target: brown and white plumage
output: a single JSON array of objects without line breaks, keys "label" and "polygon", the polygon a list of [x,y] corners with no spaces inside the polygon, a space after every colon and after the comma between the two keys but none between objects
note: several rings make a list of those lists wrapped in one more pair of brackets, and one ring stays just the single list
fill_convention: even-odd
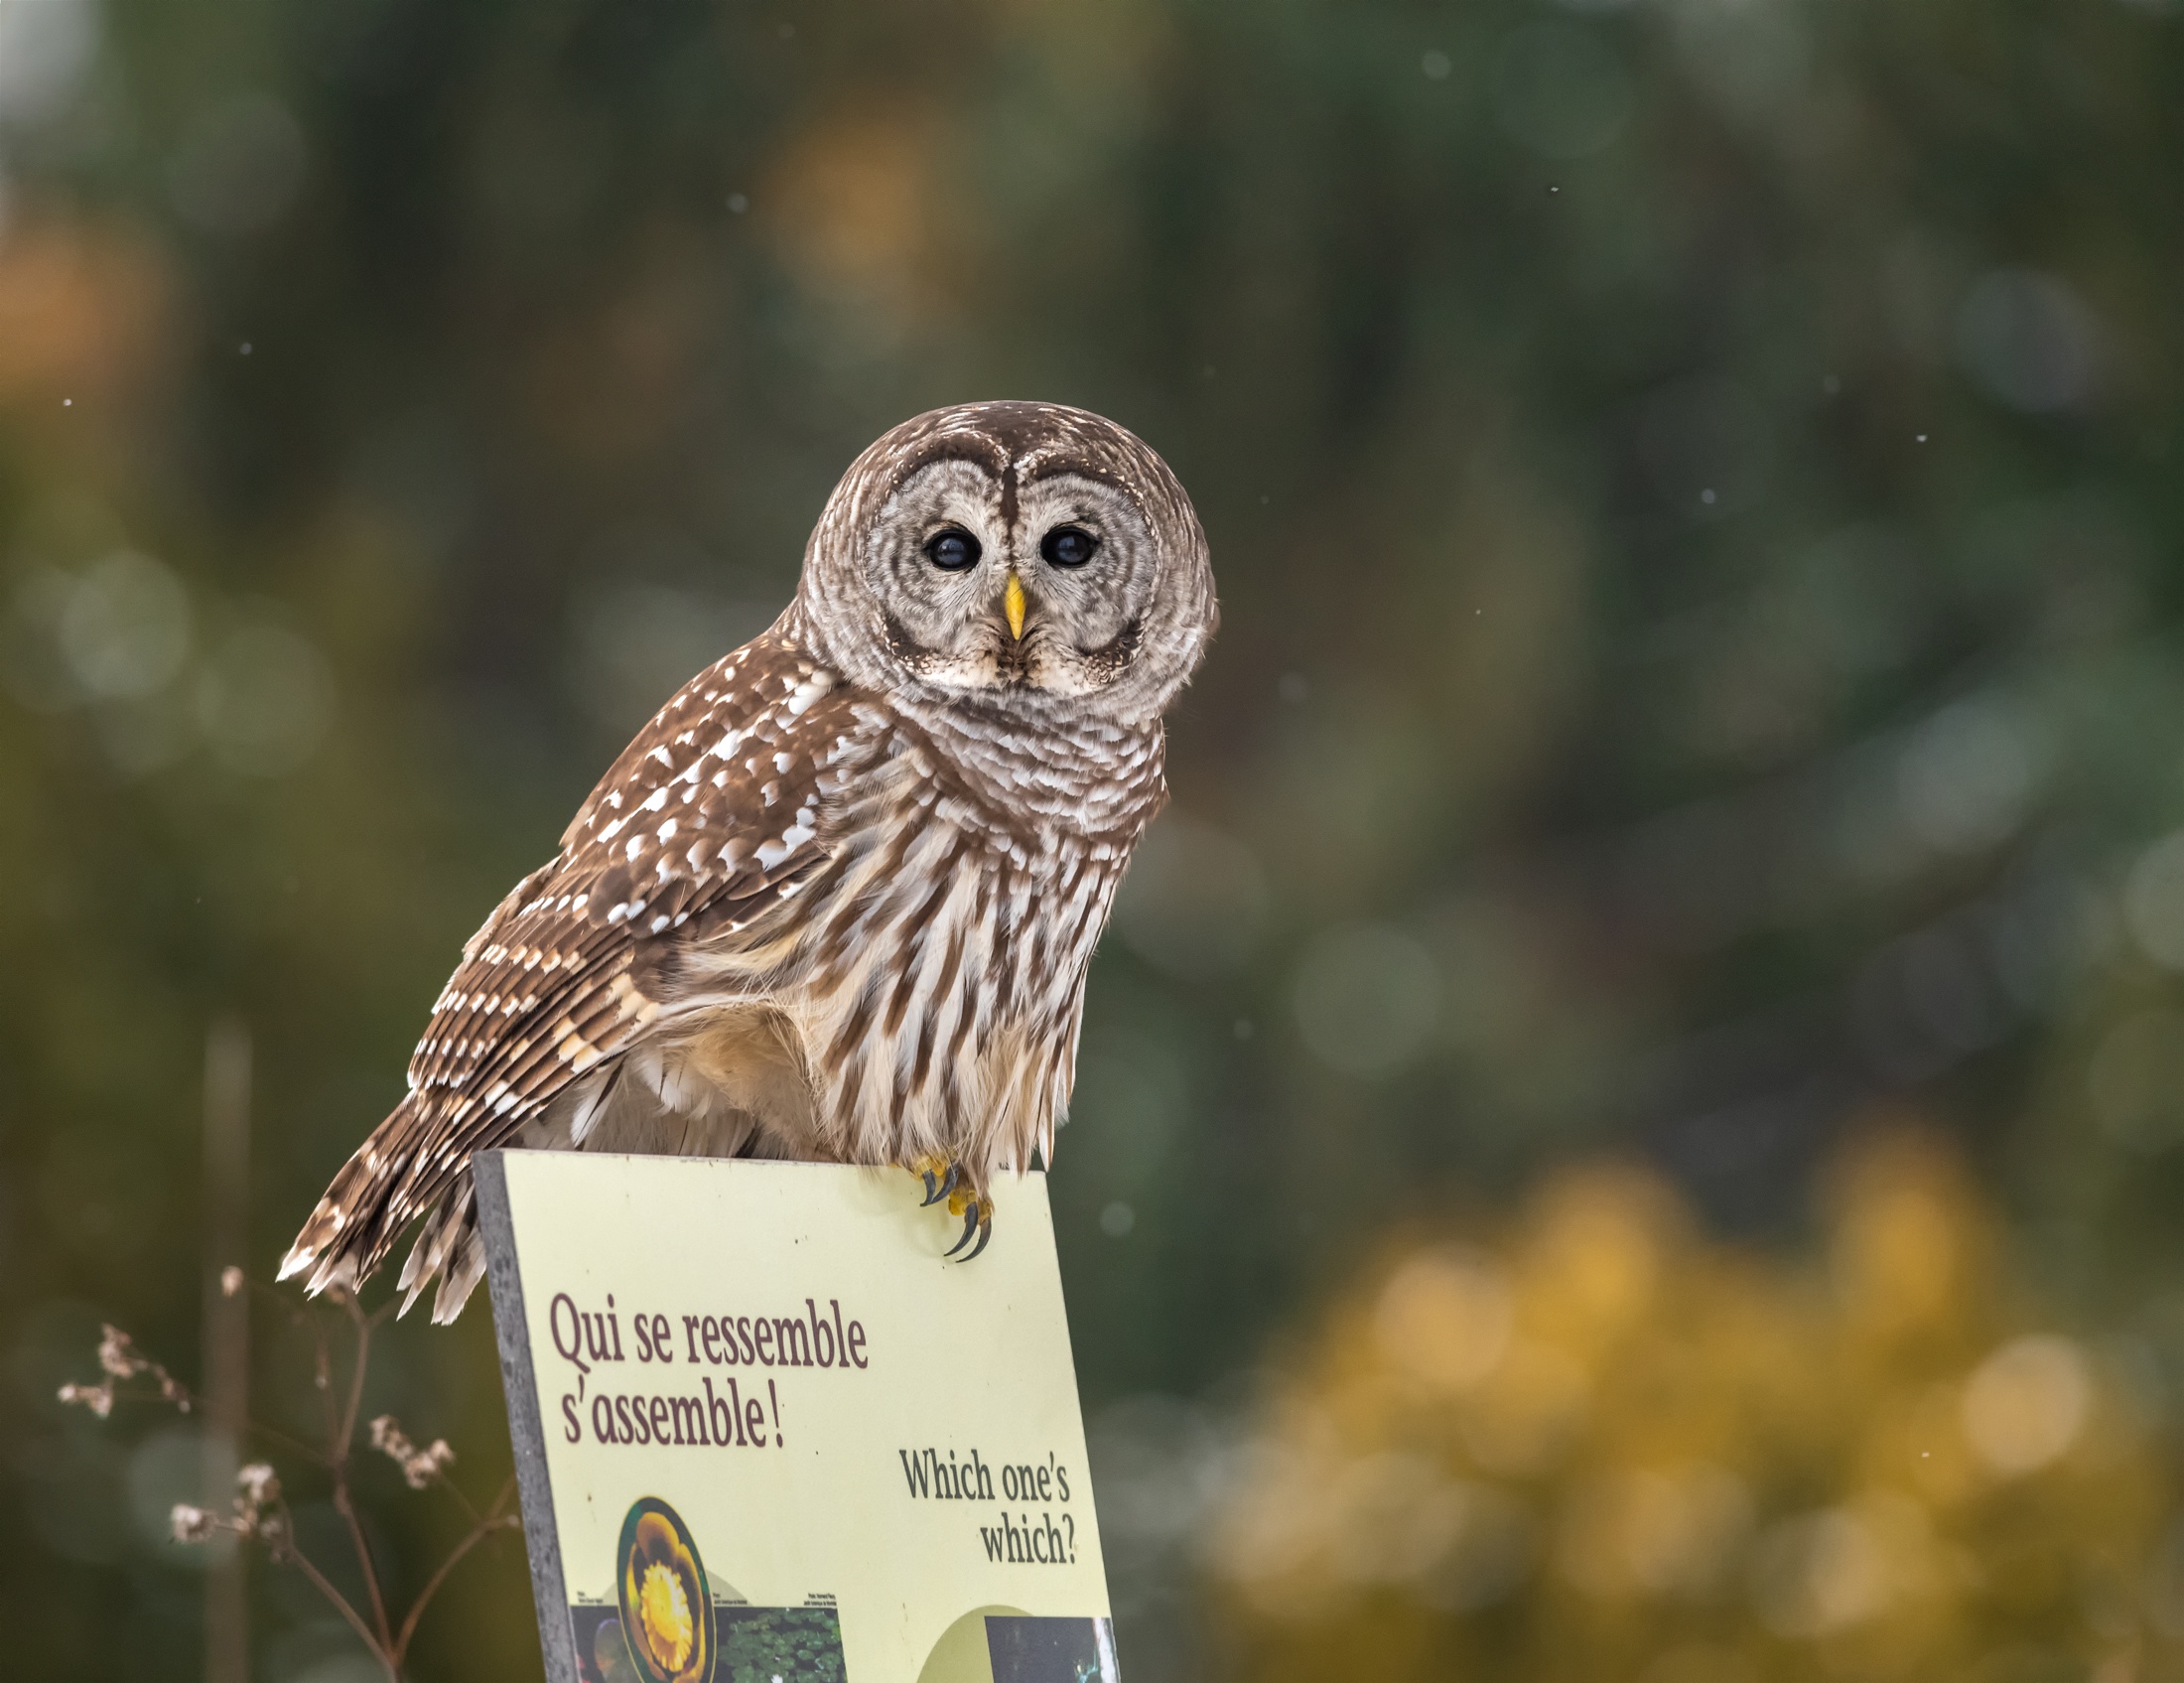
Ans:
[{"label": "brown and white plumage", "polygon": [[340,1172],[282,1264],[314,1289],[360,1283],[420,1216],[426,1220],[400,1278],[412,1300],[438,1275],[435,1319],[452,1320],[482,1271],[468,1166],[472,1152],[502,1145],[952,1166],[976,1223],[991,1175],[1048,1158],[1068,1101],[1087,965],[1134,845],[1164,800],[1161,714],[1199,660],[1217,618],[1203,536],[1182,489],[1153,451],[1111,421],[1058,406],[1009,403],[936,410],[891,430],[853,464],[814,529],[797,598],[769,631],[692,679],[622,753],[569,826],[557,857],[517,885],[469,944],[411,1060],[408,1095]]}]

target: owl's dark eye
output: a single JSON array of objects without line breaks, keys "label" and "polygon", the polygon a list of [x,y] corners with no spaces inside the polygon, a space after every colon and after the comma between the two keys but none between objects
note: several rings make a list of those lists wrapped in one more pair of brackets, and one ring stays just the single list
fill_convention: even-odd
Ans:
[{"label": "owl's dark eye", "polygon": [[982,553],[982,546],[973,535],[959,527],[949,527],[935,534],[924,546],[924,553],[931,563],[942,570],[954,572],[968,569],[977,563]]},{"label": "owl's dark eye", "polygon": [[1074,525],[1060,525],[1049,530],[1040,541],[1040,555],[1050,565],[1067,568],[1079,567],[1087,563],[1098,549],[1100,540],[1092,533]]}]

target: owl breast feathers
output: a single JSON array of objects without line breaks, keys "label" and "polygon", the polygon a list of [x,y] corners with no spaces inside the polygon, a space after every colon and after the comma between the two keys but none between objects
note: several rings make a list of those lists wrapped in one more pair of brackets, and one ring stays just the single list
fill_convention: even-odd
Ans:
[{"label": "owl breast feathers", "polygon": [[831,1161],[936,1170],[983,1248],[992,1175],[1050,1158],[1069,1097],[1088,961],[1137,839],[1164,801],[1161,714],[1194,670],[1218,617],[1204,538],[1182,488],[1156,454],[1115,423],[1057,405],[991,403],[934,411],[885,434],[844,476],[812,535],[797,596],[772,628],[685,684],[618,758],[566,830],[557,856],[514,888],[468,945],[410,1061],[408,1094],[340,1172],[282,1263],[313,1290],[360,1285],[417,1219],[424,1223],[400,1277],[406,1307],[437,1277],[435,1320],[452,1320],[483,1271],[469,1166],[472,1152],[503,1146]]}]

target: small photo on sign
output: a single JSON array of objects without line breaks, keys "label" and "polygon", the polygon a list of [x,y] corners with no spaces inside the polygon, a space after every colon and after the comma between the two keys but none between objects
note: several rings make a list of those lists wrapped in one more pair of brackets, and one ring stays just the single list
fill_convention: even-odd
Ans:
[{"label": "small photo on sign", "polygon": [[830,1605],[761,1608],[734,1603],[717,1605],[693,1536],[679,1513],[660,1497],[644,1496],[631,1505],[621,1526],[617,1550],[615,1604],[573,1606],[570,1613],[580,1683],[846,1683],[846,1670],[838,1614]]},{"label": "small photo on sign", "polygon": [[569,1610],[580,1683],[643,1683],[629,1652],[617,1607],[613,1605],[578,1605]]},{"label": "small photo on sign", "polygon": [[[710,1683],[842,1683],[848,1675],[836,1610],[818,1606],[768,1608],[719,1605],[713,1610],[719,1641]],[[570,1609],[580,1683],[647,1683],[647,1673],[638,1669],[615,1605],[581,1605]]]},{"label": "small photo on sign", "polygon": [[846,1683],[847,1672],[837,1612],[831,1607],[810,1606],[784,1608],[719,1607],[720,1657],[714,1683]]},{"label": "small photo on sign", "polygon": [[637,1677],[644,1683],[708,1683],[713,1674],[715,1632],[711,1595],[694,1540],[679,1514],[664,1501],[648,1495],[630,1506],[621,1529],[616,1580],[620,1629]]},{"label": "small photo on sign", "polygon": [[1111,1627],[1105,1618],[988,1616],[985,1621],[993,1683],[1119,1683]]}]

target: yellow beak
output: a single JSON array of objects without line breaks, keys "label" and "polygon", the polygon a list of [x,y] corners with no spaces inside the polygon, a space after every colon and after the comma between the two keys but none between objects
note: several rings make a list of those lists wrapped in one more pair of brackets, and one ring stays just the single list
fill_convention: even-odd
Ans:
[{"label": "yellow beak", "polygon": [[1013,639],[1022,640],[1026,610],[1026,599],[1018,574],[1013,569],[1008,577],[1003,600],[1004,610]]}]

